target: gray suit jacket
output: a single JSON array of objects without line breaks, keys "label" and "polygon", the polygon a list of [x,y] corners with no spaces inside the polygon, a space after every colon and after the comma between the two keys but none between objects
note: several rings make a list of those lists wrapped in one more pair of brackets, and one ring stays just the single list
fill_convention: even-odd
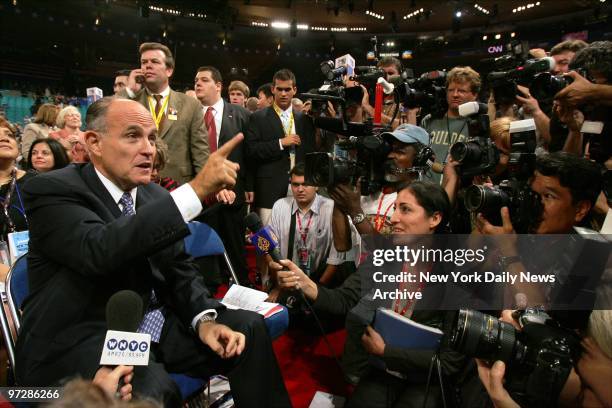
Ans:
[{"label": "gray suit jacket", "polygon": [[[188,182],[201,170],[209,156],[208,134],[205,126],[201,104],[195,99],[184,94],[171,89],[166,114],[161,121],[158,135],[168,146],[168,162],[160,175],[164,177],[170,177],[181,184]],[[146,90],[142,88],[133,99],[149,109]],[[123,91],[118,95],[128,98],[127,92]],[[175,120],[170,118],[176,116]]]}]

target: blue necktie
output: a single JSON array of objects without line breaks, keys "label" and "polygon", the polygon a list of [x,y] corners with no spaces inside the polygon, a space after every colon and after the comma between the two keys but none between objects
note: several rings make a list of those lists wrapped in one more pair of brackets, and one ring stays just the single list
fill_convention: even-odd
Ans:
[{"label": "blue necktie", "polygon": [[[153,290],[151,292],[151,301],[148,309],[138,329],[138,332],[150,334],[152,342],[159,342],[164,322],[164,317],[161,311],[161,308]],[[133,200],[130,193],[125,192],[119,200],[119,205],[122,206],[122,216],[130,216],[135,215]]]}]

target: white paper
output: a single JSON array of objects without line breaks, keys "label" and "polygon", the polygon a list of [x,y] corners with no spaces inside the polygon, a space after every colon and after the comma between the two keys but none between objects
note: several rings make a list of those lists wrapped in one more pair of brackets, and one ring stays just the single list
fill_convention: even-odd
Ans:
[{"label": "white paper", "polygon": [[309,408],[339,408],[344,406],[345,402],[345,398],[340,396],[336,396],[322,391],[317,391],[314,396],[314,397],[309,406]]},{"label": "white paper", "polygon": [[241,309],[255,312],[261,304],[268,297],[267,293],[235,284],[230,287],[230,288],[221,302],[223,304],[229,308],[234,309]]}]

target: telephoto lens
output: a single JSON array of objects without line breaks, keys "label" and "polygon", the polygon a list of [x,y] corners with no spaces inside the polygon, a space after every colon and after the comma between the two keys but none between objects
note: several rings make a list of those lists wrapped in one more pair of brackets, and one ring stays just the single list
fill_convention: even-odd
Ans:
[{"label": "telephoto lens", "polygon": [[509,363],[522,360],[526,350],[525,346],[517,338],[517,330],[510,324],[502,321],[490,315],[484,314],[478,311],[461,309],[458,314],[457,319],[451,338],[451,344],[455,350],[467,356],[479,358],[490,361],[500,360]]},{"label": "telephoto lens", "polygon": [[450,154],[453,159],[454,160],[462,164],[467,163],[479,163],[481,159],[482,153],[482,147],[478,143],[472,142],[456,142],[451,146],[450,150]]},{"label": "telephoto lens", "polygon": [[492,187],[480,185],[471,185],[466,189],[464,197],[464,204],[467,210],[471,212],[480,212],[484,213],[497,214],[502,207],[510,205],[510,196],[504,191],[498,187]]}]

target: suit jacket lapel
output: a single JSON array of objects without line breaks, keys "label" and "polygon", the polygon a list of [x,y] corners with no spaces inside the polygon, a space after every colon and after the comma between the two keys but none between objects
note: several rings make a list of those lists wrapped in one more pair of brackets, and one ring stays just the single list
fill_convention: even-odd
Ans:
[{"label": "suit jacket lapel", "polygon": [[280,139],[284,137],[285,137],[283,126],[280,118],[271,105],[270,107],[268,107],[267,115],[269,123],[272,124],[272,127],[275,128],[275,133],[279,134],[278,138]]},{"label": "suit jacket lapel", "polygon": [[103,203],[115,218],[121,217],[121,212],[118,205],[113,199],[109,192],[104,186],[96,173],[94,168],[91,163],[84,166],[82,173],[85,183],[89,186],[91,190]]},{"label": "suit jacket lapel", "polygon": [[[170,90],[168,105],[166,113],[163,117],[160,126],[158,133],[163,140],[172,126],[178,119],[180,121],[182,102],[175,91]],[[174,111],[177,117],[177,120],[170,120],[168,118],[168,114],[172,111]]]},{"label": "suit jacket lapel", "polygon": [[230,128],[232,128],[232,123],[235,122],[233,105],[224,101],[223,114],[221,125],[221,128],[219,133],[218,146],[222,146],[225,143],[232,137],[231,133]]}]

